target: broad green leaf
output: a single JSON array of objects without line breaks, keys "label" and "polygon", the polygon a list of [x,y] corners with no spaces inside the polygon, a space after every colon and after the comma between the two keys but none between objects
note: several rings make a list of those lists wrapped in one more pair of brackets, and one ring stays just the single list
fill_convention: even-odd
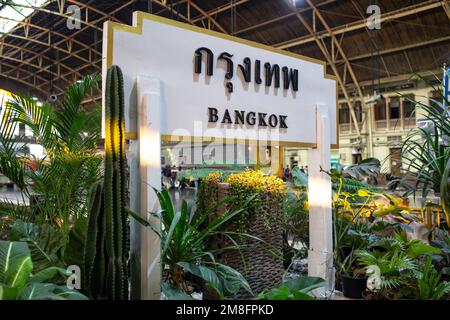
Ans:
[{"label": "broad green leaf", "polygon": [[0,283],[0,300],[16,300],[20,291],[19,290],[18,288],[5,285],[4,285]]},{"label": "broad green leaf", "polygon": [[10,237],[11,240],[16,241],[23,241],[27,242],[30,249],[32,261],[33,261],[34,272],[38,272],[46,268],[53,266],[63,266],[62,259],[62,250],[65,245],[65,239],[63,233],[59,232],[51,226],[46,224],[39,225],[39,226],[32,223],[27,223],[17,219],[12,226]]},{"label": "broad green leaf", "polygon": [[217,263],[215,265],[216,269],[216,273],[222,283],[222,287],[225,295],[229,295],[231,296],[237,293],[239,289],[243,288],[247,291],[253,295],[251,288],[244,276],[236,270],[226,265]]},{"label": "broad green leaf", "polygon": [[268,290],[264,291],[258,295],[257,300],[290,300],[290,292],[289,288],[285,286],[281,286],[281,287]]},{"label": "broad green leaf", "polygon": [[297,166],[292,169],[292,175],[294,179],[294,183],[296,187],[307,187],[308,185],[308,175],[302,171],[301,170],[298,166]]},{"label": "broad green leaf", "polygon": [[30,283],[22,293],[20,297],[21,300],[40,300],[49,299],[49,297],[53,295],[53,291],[57,286],[57,285],[50,283],[39,283],[35,282],[37,283]]},{"label": "broad green leaf", "polygon": [[347,174],[356,179],[359,179],[378,175],[380,173],[381,165],[380,161],[378,159],[374,158],[369,158],[364,160],[357,164],[347,167],[342,173]]},{"label": "broad green leaf", "polygon": [[21,293],[21,300],[89,300],[86,296],[75,290],[67,288],[67,287],[62,285],[60,286],[50,283],[32,283]]},{"label": "broad green leaf", "polygon": [[283,285],[287,286],[291,291],[300,291],[304,293],[308,293],[313,290],[319,288],[324,287],[326,284],[325,280],[321,278],[317,277],[311,277],[301,276],[301,277],[284,282]]},{"label": "broad green leaf", "polygon": [[220,280],[215,271],[211,268],[206,267],[201,265],[197,265],[193,263],[183,262],[178,262],[178,265],[183,268],[183,270],[197,276],[206,281],[207,284],[212,288],[216,290],[219,294],[223,295],[223,291],[222,284]]},{"label": "broad green leaf", "polygon": [[293,293],[292,291],[293,299],[291,300],[317,300],[314,297],[308,294],[301,291],[294,291]]},{"label": "broad green leaf", "polygon": [[0,241],[0,283],[16,288],[23,288],[26,284],[30,276],[33,266],[30,255],[29,249],[26,243],[20,242]]},{"label": "broad green leaf", "polygon": [[169,301],[170,300],[193,300],[193,298],[187,294],[177,289],[170,287],[169,283],[163,282],[161,286],[162,290],[162,291]]},{"label": "broad green leaf", "polygon": [[42,270],[31,277],[30,282],[33,283],[41,283],[47,281],[49,281],[54,278],[58,275],[61,275],[65,277],[69,277],[72,273],[71,273],[64,269],[56,267],[49,267],[49,268]]},{"label": "broad green leaf", "polygon": [[88,300],[88,297],[87,297],[78,291],[76,290],[67,288],[67,286],[61,285],[62,286],[57,286],[54,291],[54,295],[55,295],[61,299],[70,300]]},{"label": "broad green leaf", "polygon": [[419,240],[414,240],[409,243],[409,245],[407,251],[406,251],[409,257],[414,258],[424,255],[428,255],[439,254],[442,252],[440,249],[426,244]]},{"label": "broad green leaf", "polygon": [[315,298],[303,292],[294,290],[290,290],[286,285],[281,285],[280,287],[274,288],[270,290],[267,290],[258,295],[257,300],[315,300]]},{"label": "broad green leaf", "polygon": [[164,246],[161,255],[164,256],[165,256],[166,253],[172,240],[172,237],[179,221],[181,216],[181,212],[177,212],[174,216],[172,221],[171,222],[170,228],[166,236]]}]

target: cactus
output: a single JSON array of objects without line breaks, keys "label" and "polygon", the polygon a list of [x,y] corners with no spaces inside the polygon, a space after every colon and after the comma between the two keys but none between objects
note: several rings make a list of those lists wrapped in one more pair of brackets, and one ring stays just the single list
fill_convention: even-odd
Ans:
[{"label": "cactus", "polygon": [[127,203],[127,192],[125,146],[123,76],[119,67],[113,65],[107,72],[105,103],[105,159],[104,180],[95,185],[91,193],[88,223],[88,234],[85,246],[85,283],[86,293],[95,299],[104,299],[123,300],[128,299],[128,269],[129,231],[126,207]]}]

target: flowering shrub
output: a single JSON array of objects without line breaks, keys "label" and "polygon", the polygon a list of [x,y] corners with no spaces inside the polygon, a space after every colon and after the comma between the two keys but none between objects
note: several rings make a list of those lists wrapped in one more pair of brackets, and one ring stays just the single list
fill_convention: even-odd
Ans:
[{"label": "flowering shrub", "polygon": [[236,187],[239,187],[251,190],[255,192],[266,192],[277,195],[284,195],[286,192],[286,185],[282,180],[275,176],[264,175],[264,173],[260,170],[255,171],[253,170],[247,170],[242,173],[238,173],[230,175],[225,181]]},{"label": "flowering shrub", "polygon": [[204,180],[205,183],[212,184],[216,184],[222,181],[223,179],[223,173],[221,172],[212,172],[208,174],[208,175]]},{"label": "flowering shrub", "polygon": [[198,207],[203,208],[206,200],[210,201],[217,198],[217,189],[218,183],[224,182],[230,184],[231,192],[230,196],[233,196],[233,205],[239,207],[248,202],[246,209],[240,216],[238,222],[241,227],[241,231],[246,230],[248,225],[254,214],[258,214],[263,216],[265,227],[270,230],[274,217],[274,212],[278,209],[283,206],[283,200],[287,191],[285,183],[279,177],[266,175],[261,170],[252,170],[248,169],[240,173],[232,173],[227,178],[225,174],[218,172],[210,173],[207,178],[202,181],[201,189],[199,196]]}]

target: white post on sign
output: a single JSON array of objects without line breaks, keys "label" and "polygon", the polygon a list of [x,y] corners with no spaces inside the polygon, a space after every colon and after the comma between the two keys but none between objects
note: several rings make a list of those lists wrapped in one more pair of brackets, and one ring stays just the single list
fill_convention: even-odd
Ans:
[{"label": "white post on sign", "polygon": [[327,283],[327,290],[333,290],[334,281],[332,227],[332,187],[330,177],[320,170],[330,170],[330,161],[331,153],[330,148],[331,136],[329,112],[327,106],[316,106],[316,120],[317,142],[317,148],[309,150],[308,155],[309,191],[308,190],[309,212],[309,223],[310,247],[308,255],[308,275],[325,279]]},{"label": "white post on sign", "polygon": [[[153,78],[143,76],[139,76],[137,81],[138,111],[138,132],[140,176],[138,181],[140,189],[140,215],[149,221],[159,233],[161,228],[159,219],[149,214],[149,212],[156,212],[159,208],[159,203],[153,188],[160,189],[161,185],[161,153],[162,97],[162,85],[160,80]],[[141,226],[140,246],[141,270],[140,278],[141,284],[141,299],[148,300],[159,300],[161,291],[161,245],[159,236],[147,227]]]}]

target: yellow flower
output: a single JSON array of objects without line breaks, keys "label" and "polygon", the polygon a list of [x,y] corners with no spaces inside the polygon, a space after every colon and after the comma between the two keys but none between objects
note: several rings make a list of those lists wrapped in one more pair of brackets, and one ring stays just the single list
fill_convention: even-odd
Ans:
[{"label": "yellow flower", "polygon": [[265,191],[269,193],[280,194],[284,194],[286,191],[286,187],[284,182],[280,179],[274,176],[270,176],[264,175],[262,171],[258,170],[254,171],[248,169],[241,173],[232,174],[225,180],[232,185],[238,186],[247,189],[249,189],[260,192],[264,192]]},{"label": "yellow flower", "polygon": [[223,173],[221,172],[210,172],[205,180],[205,182],[210,183],[217,184],[222,176],[223,176]]},{"label": "yellow flower", "polygon": [[370,196],[369,192],[363,189],[359,189],[361,190],[358,190],[358,196],[363,197],[368,197]]}]

